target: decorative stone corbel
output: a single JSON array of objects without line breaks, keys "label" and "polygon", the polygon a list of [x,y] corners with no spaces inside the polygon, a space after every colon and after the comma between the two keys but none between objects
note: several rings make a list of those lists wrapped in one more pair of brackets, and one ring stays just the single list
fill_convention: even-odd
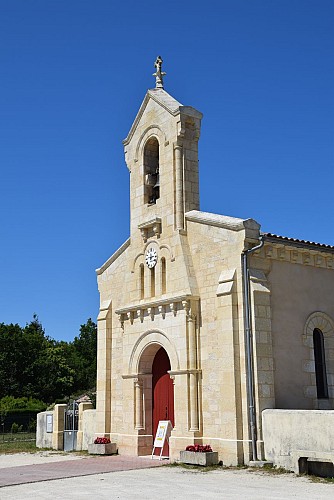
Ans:
[{"label": "decorative stone corbel", "polygon": [[265,253],[266,257],[271,258],[273,255],[273,247],[271,246],[266,246],[265,249]]},{"label": "decorative stone corbel", "polygon": [[147,230],[144,228],[143,228],[139,231],[141,231],[141,235],[143,239],[144,243],[146,243],[147,239]]},{"label": "decorative stone corbel", "polygon": [[290,255],[291,261],[292,262],[298,262],[298,255],[299,255],[297,250],[292,250]]},{"label": "decorative stone corbel", "polygon": [[310,253],[307,252],[303,254],[303,263],[306,264],[310,264],[311,260],[311,256]]},{"label": "decorative stone corbel", "polygon": [[145,222],[138,225],[138,227],[141,233],[144,242],[145,244],[148,238],[148,230],[152,230],[156,237],[159,238],[162,230],[162,221],[160,217],[155,217]]},{"label": "decorative stone corbel", "polygon": [[280,260],[285,260],[286,255],[286,251],[284,247],[283,248],[279,248],[277,251],[277,255]]},{"label": "decorative stone corbel", "polygon": [[165,306],[163,305],[159,305],[158,308],[159,313],[162,315],[163,319],[165,319]]},{"label": "decorative stone corbel", "polygon": [[182,301],[182,306],[186,313],[186,316],[189,317],[190,313],[190,305],[188,301]]},{"label": "decorative stone corbel", "polygon": [[315,258],[315,265],[318,267],[322,267],[324,264],[324,257],[321,255],[316,255]]},{"label": "decorative stone corbel", "polygon": [[147,310],[148,314],[151,318],[152,322],[154,319],[154,307],[149,307]]},{"label": "decorative stone corbel", "polygon": [[173,313],[174,316],[176,316],[177,312],[177,304],[176,302],[172,302],[170,305],[170,308]]},{"label": "decorative stone corbel", "polygon": [[137,315],[140,319],[141,323],[143,323],[144,312],[143,309],[138,309],[137,311]]},{"label": "decorative stone corbel", "polygon": [[334,259],[332,258],[327,258],[327,267],[332,269],[333,267],[334,269]]},{"label": "decorative stone corbel", "polygon": [[160,237],[161,225],[162,224],[154,224],[152,228],[153,231],[156,237],[158,238]]},{"label": "decorative stone corbel", "polygon": [[119,320],[121,325],[122,330],[124,330],[124,320],[125,322],[124,314],[120,314],[119,316]]}]

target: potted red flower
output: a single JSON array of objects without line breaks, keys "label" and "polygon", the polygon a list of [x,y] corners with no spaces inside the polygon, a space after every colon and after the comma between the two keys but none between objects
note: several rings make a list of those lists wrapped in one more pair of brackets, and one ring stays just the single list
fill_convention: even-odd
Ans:
[{"label": "potted red flower", "polygon": [[110,439],[106,437],[96,437],[93,444],[89,444],[88,446],[88,450],[89,454],[104,455],[111,455],[117,453],[116,445],[115,443],[111,443]]}]

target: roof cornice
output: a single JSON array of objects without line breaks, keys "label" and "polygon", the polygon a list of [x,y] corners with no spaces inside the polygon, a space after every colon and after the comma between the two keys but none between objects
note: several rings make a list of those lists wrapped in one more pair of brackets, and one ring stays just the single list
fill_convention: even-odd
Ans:
[{"label": "roof cornice", "polygon": [[131,239],[129,237],[121,246],[100,268],[96,269],[96,273],[97,275],[101,275],[120,255],[129,247]]},{"label": "roof cornice", "polygon": [[281,236],[270,233],[263,233],[262,236],[266,242],[270,242],[274,244],[283,244],[283,245],[312,250],[313,249],[317,251],[330,253],[334,253],[334,246],[303,240]]}]

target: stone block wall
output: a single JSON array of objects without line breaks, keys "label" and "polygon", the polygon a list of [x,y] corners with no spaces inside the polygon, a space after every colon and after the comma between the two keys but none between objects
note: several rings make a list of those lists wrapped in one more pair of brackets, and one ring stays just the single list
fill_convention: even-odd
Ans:
[{"label": "stone block wall", "polygon": [[307,458],[325,462],[330,461],[334,461],[334,410],[279,410],[269,409],[262,412],[262,420],[265,455],[266,460],[272,461],[274,465],[299,473],[299,460]]},{"label": "stone block wall", "polygon": [[41,448],[52,448],[52,442],[53,432],[47,432],[47,416],[51,416],[53,420],[54,412],[52,411],[44,411],[46,412],[41,412],[37,414],[36,440],[36,447]]}]

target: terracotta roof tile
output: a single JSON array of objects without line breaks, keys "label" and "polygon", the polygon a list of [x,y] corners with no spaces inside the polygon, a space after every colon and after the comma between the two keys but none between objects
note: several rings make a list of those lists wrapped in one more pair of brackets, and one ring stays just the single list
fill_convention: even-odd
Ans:
[{"label": "terracotta roof tile", "polygon": [[285,242],[289,242],[292,244],[299,244],[303,246],[313,246],[320,247],[325,249],[334,250],[334,246],[315,242],[311,242],[311,241],[294,238],[287,237],[278,235],[271,233],[262,233],[266,240],[266,238],[281,240]]}]

